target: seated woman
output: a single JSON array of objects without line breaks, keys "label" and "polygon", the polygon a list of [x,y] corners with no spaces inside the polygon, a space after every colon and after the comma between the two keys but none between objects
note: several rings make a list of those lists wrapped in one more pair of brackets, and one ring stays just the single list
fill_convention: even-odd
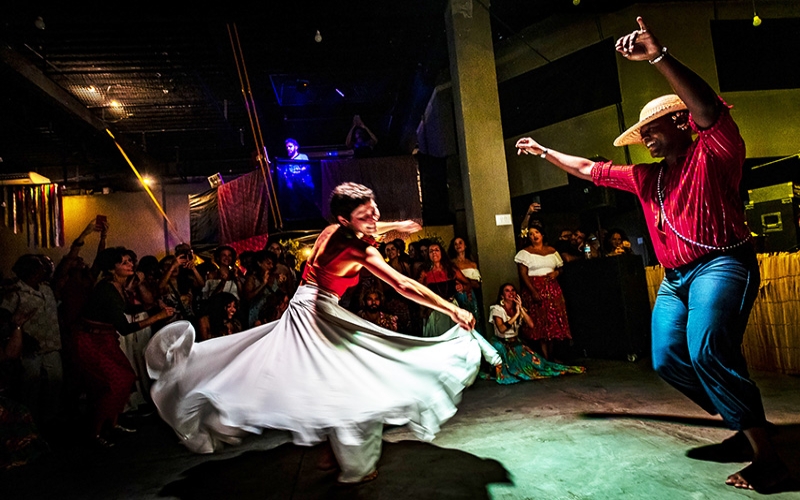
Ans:
[{"label": "seated woman", "polygon": [[[450,260],[439,243],[430,242],[427,251],[429,261],[427,266],[422,271],[418,281],[423,284],[440,297],[450,303],[454,303],[457,290],[457,283],[465,287],[471,287],[470,282]],[[434,337],[440,335],[455,325],[449,316],[434,310],[423,310],[422,337]]]},{"label": "seated woman", "polygon": [[226,292],[221,292],[211,297],[205,306],[205,313],[197,320],[200,341],[204,341],[213,338],[230,335],[242,331],[242,327],[240,323],[236,318],[239,302],[237,298],[231,294]]},{"label": "seated woman", "polygon": [[[481,353],[497,364],[500,357],[473,328],[473,316],[392,269],[373,245],[373,235],[393,230],[414,231],[420,227],[412,222],[378,223],[379,212],[370,189],[350,182],[336,187],[331,198],[331,212],[337,223],[326,228],[317,240],[305,268],[302,283],[280,320],[206,343],[193,344],[194,330],[188,322],[175,323],[160,331],[148,345],[148,368],[156,381],[152,395],[159,412],[192,451],[206,453],[218,450],[223,442],[238,443],[246,433],[270,429],[284,432],[277,434],[299,445],[311,446],[328,440],[340,468],[339,483],[357,483],[375,478],[381,450],[383,424],[408,425],[417,436],[430,440],[454,411],[463,389],[472,383],[477,375]],[[343,309],[338,303],[342,293],[354,284],[362,266],[406,297],[449,316],[459,325],[435,339],[416,338],[388,331]]]},{"label": "seated woman", "polygon": [[521,326],[533,327],[533,320],[522,305],[522,301],[512,283],[505,283],[500,288],[496,304],[491,306],[489,313],[491,317],[494,330],[494,336],[490,341],[503,359],[503,363],[495,367],[497,384],[511,384],[523,381],[547,378],[568,373],[584,373],[586,368],[578,366],[570,366],[549,362],[538,355],[519,340],[518,333]]}]

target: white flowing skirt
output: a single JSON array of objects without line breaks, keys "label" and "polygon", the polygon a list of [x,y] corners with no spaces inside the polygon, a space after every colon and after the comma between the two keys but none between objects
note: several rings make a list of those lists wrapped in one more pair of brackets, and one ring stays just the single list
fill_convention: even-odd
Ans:
[{"label": "white flowing skirt", "polygon": [[499,360],[497,353],[479,334],[455,327],[436,338],[421,338],[395,333],[368,322],[340,307],[336,296],[312,286],[300,286],[281,320],[235,334],[194,344],[194,328],[186,321],[170,324],[158,332],[147,347],[146,357],[149,375],[155,379],[151,394],[162,418],[171,425],[189,449],[199,453],[209,453],[219,448],[222,442],[237,443],[246,432],[259,433],[264,429],[287,431],[296,445],[314,445],[333,435],[344,445],[359,446],[374,433],[375,423],[406,425],[422,440],[431,440],[444,422],[454,415],[462,391],[475,380],[482,352],[490,362]]}]

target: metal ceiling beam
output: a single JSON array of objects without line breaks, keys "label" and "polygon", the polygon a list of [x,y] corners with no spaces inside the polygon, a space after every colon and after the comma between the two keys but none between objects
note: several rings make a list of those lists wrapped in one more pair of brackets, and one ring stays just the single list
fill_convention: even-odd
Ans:
[{"label": "metal ceiling beam", "polygon": [[72,95],[54,82],[28,60],[3,42],[0,46],[0,61],[6,65],[19,75],[41,90],[64,109],[87,123],[99,131],[104,131],[109,127],[92,113],[79,101]]}]

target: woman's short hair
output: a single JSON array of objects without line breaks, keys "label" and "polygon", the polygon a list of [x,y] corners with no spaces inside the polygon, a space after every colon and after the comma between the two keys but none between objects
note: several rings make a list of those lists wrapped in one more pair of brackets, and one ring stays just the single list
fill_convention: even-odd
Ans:
[{"label": "woman's short hair", "polygon": [[102,250],[97,256],[96,263],[101,272],[106,276],[112,273],[116,265],[122,262],[124,256],[131,256],[130,251],[123,247],[113,247]]},{"label": "woman's short hair", "polygon": [[232,255],[233,261],[236,261],[237,257],[237,252],[233,247],[226,245],[221,245],[216,248],[213,253],[213,257],[215,262],[219,263],[219,260],[222,252],[226,250],[230,251]]},{"label": "woman's short hair", "polygon": [[337,186],[332,192],[330,200],[330,209],[332,217],[336,219],[339,215],[349,220],[352,213],[359,206],[374,200],[374,194],[372,190],[363,185],[351,182],[347,182]]},{"label": "woman's short hair", "polygon": [[263,262],[267,260],[271,260],[273,267],[277,266],[278,260],[277,256],[273,252],[266,250],[261,250],[253,253],[248,260],[246,264],[246,270],[249,272],[254,272],[259,266]]}]

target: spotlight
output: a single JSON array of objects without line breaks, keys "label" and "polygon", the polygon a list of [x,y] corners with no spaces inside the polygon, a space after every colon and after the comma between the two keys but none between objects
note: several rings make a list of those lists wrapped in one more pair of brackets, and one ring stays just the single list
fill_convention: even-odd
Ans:
[{"label": "spotlight", "polygon": [[155,180],[150,176],[149,175],[145,175],[144,177],[143,175],[142,181],[145,185],[150,186],[154,185],[155,184]]},{"label": "spotlight", "polygon": [[319,43],[322,41],[322,37],[320,31],[316,29],[316,33],[314,37],[315,42]]},{"label": "spotlight", "polygon": [[573,5],[576,6],[580,5],[581,1],[582,0],[572,0]]}]

